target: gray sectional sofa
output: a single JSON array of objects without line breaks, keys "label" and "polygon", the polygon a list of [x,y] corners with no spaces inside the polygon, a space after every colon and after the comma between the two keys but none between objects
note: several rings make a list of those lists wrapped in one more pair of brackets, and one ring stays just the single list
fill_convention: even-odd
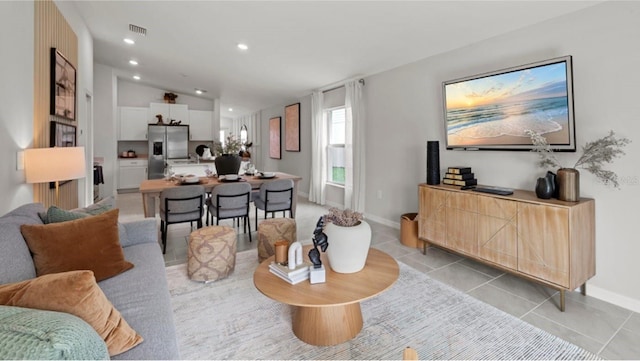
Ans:
[{"label": "gray sectional sofa", "polygon": [[[115,359],[178,359],[179,355],[163,258],[157,239],[157,224],[154,219],[119,224],[119,235],[125,258],[136,267],[114,277],[99,282],[100,287],[111,302],[132,328],[144,338],[143,342],[130,350],[112,358]],[[46,211],[41,203],[33,203],[19,207],[0,218],[0,285],[30,279],[36,277],[35,268],[29,250],[20,231],[20,224],[43,224],[38,213]]]}]

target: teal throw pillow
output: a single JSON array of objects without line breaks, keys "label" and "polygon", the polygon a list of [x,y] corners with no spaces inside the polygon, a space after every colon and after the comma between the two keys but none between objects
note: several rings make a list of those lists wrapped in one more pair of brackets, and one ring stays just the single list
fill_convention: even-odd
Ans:
[{"label": "teal throw pillow", "polygon": [[51,206],[47,211],[46,217],[46,221],[43,223],[55,223],[68,221],[83,218],[90,215],[83,213],[64,210],[59,208],[55,206]]},{"label": "teal throw pillow", "polygon": [[83,359],[85,360],[96,359],[109,360],[109,354],[105,342],[91,326],[81,319],[71,314],[18,307],[6,306],[0,306],[0,359],[28,359],[51,360]]},{"label": "teal throw pillow", "polygon": [[49,207],[46,213],[44,212],[38,213],[44,224],[63,222],[83,218],[87,216],[101,214],[114,208],[115,204],[115,200],[113,196],[110,196],[105,199],[83,208],[78,208],[67,211],[54,206]]}]

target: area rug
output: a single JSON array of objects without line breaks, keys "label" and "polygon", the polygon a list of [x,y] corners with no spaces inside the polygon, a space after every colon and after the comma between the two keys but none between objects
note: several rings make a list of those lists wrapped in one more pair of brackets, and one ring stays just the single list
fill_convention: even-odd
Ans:
[{"label": "area rug", "polygon": [[238,253],[235,271],[226,279],[207,284],[193,282],[186,277],[186,264],[169,267],[167,272],[180,352],[182,359],[401,359],[404,347],[410,346],[416,349],[421,359],[597,359],[595,355],[435,280],[399,261],[400,275],[396,283],[384,293],[361,303],[364,325],[359,335],[351,341],[335,346],[311,346],[297,339],[291,329],[291,308],[270,299],[260,293],[253,285],[253,273],[258,264],[256,250]]}]

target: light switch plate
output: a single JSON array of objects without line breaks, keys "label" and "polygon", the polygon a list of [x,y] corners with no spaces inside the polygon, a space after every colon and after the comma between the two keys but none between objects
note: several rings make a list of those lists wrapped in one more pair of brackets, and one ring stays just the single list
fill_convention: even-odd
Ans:
[{"label": "light switch plate", "polygon": [[18,151],[17,154],[16,166],[16,170],[24,170],[24,151]]}]

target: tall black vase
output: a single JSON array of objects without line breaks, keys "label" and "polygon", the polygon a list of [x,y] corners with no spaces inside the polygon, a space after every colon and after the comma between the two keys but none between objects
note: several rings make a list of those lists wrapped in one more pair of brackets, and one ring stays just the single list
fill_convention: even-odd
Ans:
[{"label": "tall black vase", "polygon": [[439,153],[439,141],[427,141],[427,175],[426,180],[427,184],[431,185],[435,185],[440,184],[440,176]]},{"label": "tall black vase", "polygon": [[237,155],[224,154],[219,156],[214,159],[216,170],[217,175],[238,174],[240,168],[241,162],[241,158]]}]

